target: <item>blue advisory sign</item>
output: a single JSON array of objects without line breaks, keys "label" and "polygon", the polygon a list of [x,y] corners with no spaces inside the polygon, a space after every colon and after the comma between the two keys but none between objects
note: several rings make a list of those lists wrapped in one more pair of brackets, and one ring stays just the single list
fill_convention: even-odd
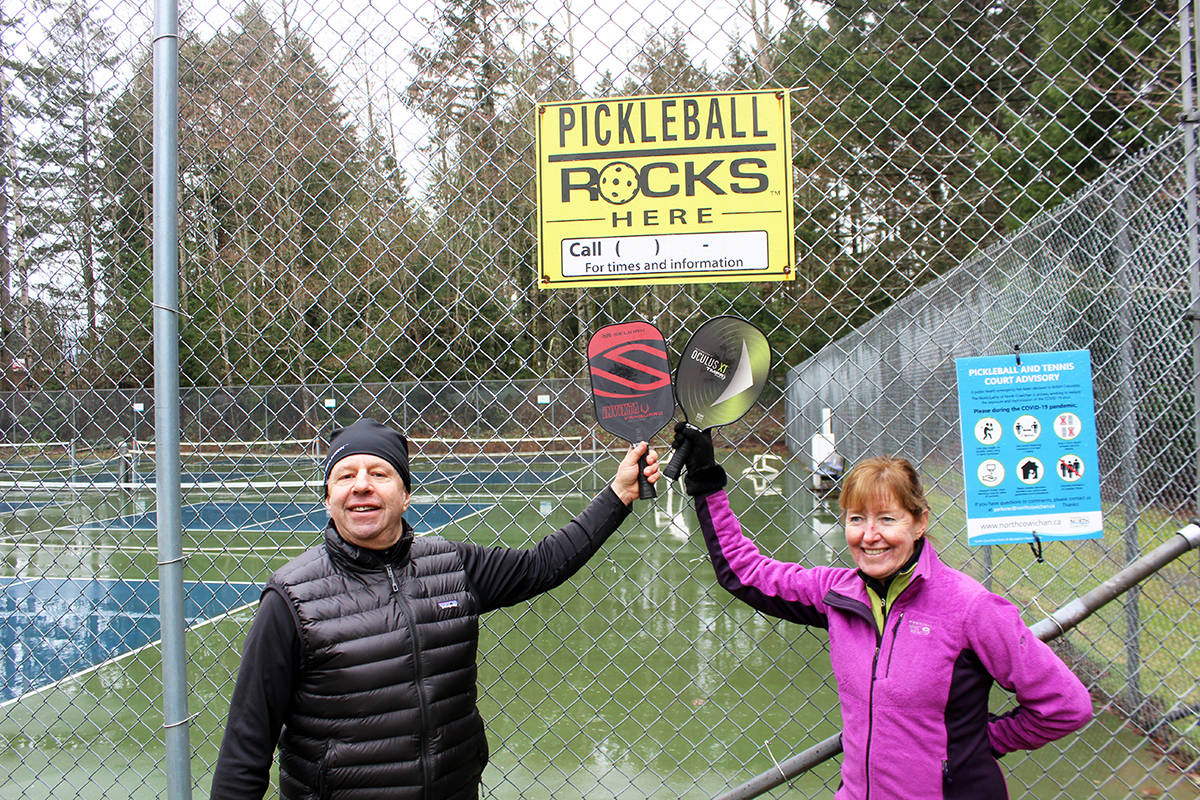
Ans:
[{"label": "blue advisory sign", "polygon": [[968,544],[975,545],[1100,538],[1103,526],[1097,458],[1097,443],[1090,353],[1085,350],[956,359],[964,469]]}]

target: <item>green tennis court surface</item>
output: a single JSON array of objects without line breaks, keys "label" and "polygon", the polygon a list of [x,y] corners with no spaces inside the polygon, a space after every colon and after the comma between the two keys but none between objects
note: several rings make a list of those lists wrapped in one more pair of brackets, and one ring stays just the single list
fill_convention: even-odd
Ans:
[{"label": "green tennis court surface", "polygon": [[[299,534],[323,530],[329,517],[322,503],[298,503],[290,501],[207,501],[181,507],[181,525],[184,531],[204,534],[218,532]],[[414,502],[405,515],[417,534],[427,533],[467,516],[486,510],[487,504],[467,503],[420,503]],[[155,510],[82,524],[81,531],[157,531],[158,516]]]},{"label": "green tennis court surface", "polygon": [[[92,670],[161,639],[158,609],[159,581],[149,578],[48,577],[28,569],[25,573],[0,578],[0,704]],[[264,534],[302,535],[310,544],[316,542],[328,519],[324,506],[315,502],[267,501],[257,502],[208,500],[183,507],[181,525],[191,538],[202,539],[219,532],[243,538]],[[262,587],[258,582],[221,580],[185,581],[185,617],[188,627],[208,622],[257,601]],[[489,504],[465,502],[414,503],[405,515],[418,534],[427,533],[488,510]],[[156,531],[158,522],[155,510],[84,522],[75,529],[75,538],[96,536],[107,540],[115,535]],[[35,503],[8,504],[4,510],[19,510]]]},{"label": "green tennis court surface", "polygon": [[[657,502],[644,505],[571,581],[533,602],[486,615],[480,641],[480,700],[494,754],[485,775],[485,795],[496,800],[552,800],[559,797],[663,798],[712,797],[764,761],[763,742],[780,758],[837,731],[836,699],[819,635],[773,622],[722,598],[714,586],[685,498],[662,491]],[[36,785],[45,797],[156,799],[165,796],[160,652],[156,642],[157,560],[151,493],[58,494],[40,510],[3,515],[6,538],[0,541],[1,619],[10,625],[0,658],[12,682],[3,701],[0,798],[19,797]],[[319,539],[325,520],[312,493],[303,489],[303,503],[277,495],[260,502],[233,502],[210,491],[186,492],[185,577],[193,797],[206,797],[244,638],[260,588],[270,572]],[[593,471],[552,487],[426,491],[417,483],[422,526],[448,520],[438,533],[481,544],[527,547],[571,519],[607,482],[614,459]],[[1150,758],[1128,761],[1137,744],[1116,718],[1107,717],[1067,743],[1074,758],[1066,760],[1054,748],[1005,764],[1022,796],[1057,796],[1122,800],[1149,769]],[[836,519],[831,511],[813,511],[797,477],[784,473],[770,486],[742,478],[733,487],[735,502],[763,547],[781,558],[836,560]],[[820,793],[836,783],[836,763],[796,782],[798,792]],[[1127,767],[1092,777],[1069,766],[1090,755]],[[65,679],[49,674],[55,648]]]}]

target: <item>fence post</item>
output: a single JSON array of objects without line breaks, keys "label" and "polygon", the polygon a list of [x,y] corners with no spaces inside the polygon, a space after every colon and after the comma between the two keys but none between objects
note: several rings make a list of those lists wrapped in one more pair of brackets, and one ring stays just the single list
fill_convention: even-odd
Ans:
[{"label": "fence post", "polygon": [[179,455],[179,438],[178,213],[178,8],[175,0],[155,0],[154,71],[153,190],[154,219],[153,252],[156,474],[159,592],[167,792],[169,800],[190,798],[190,720],[188,715]]},{"label": "fence post", "polygon": [[[1117,309],[1117,365],[1118,377],[1116,381],[1118,446],[1122,490],[1120,504],[1124,521],[1123,536],[1126,564],[1135,562],[1140,553],[1138,500],[1140,493],[1139,447],[1136,431],[1138,420],[1138,404],[1135,394],[1132,310],[1131,305],[1135,299],[1131,288],[1130,271],[1133,267],[1133,248],[1130,237],[1129,188],[1126,180],[1120,180],[1113,203],[1114,221],[1115,262],[1112,267],[1118,290]],[[1140,610],[1140,590],[1135,584],[1124,599],[1126,623],[1127,686],[1134,715],[1140,713],[1144,700],[1141,689]]]},{"label": "fence post", "polygon": [[[1191,303],[1188,314],[1192,325],[1193,401],[1195,410],[1200,410],[1200,218],[1200,191],[1198,187],[1197,126],[1200,122],[1200,111],[1197,107],[1197,86],[1196,65],[1200,60],[1200,36],[1197,32],[1200,22],[1196,16],[1194,4],[1189,0],[1183,0],[1179,9],[1181,78],[1180,86],[1182,112],[1181,117],[1184,153],[1186,226]],[[1200,413],[1193,414],[1195,445],[1194,452],[1200,452]],[[1200,509],[1200,463],[1196,463],[1197,478],[1193,504]]]}]

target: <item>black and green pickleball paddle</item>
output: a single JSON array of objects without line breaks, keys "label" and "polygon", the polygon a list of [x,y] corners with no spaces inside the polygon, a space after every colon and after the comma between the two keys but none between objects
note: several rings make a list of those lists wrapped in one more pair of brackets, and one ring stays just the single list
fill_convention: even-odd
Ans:
[{"label": "black and green pickleball paddle", "polygon": [[[734,316],[720,316],[707,321],[696,330],[682,350],[675,374],[675,396],[685,415],[685,423],[701,430],[730,424],[741,418],[756,402],[768,380],[772,360],[770,346],[764,333],[751,322]],[[691,447],[685,442],[674,453],[662,474],[669,480],[677,480]]]}]

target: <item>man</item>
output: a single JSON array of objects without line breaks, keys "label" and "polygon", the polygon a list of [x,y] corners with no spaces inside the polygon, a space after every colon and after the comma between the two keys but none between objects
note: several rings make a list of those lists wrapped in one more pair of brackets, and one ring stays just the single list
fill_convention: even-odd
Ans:
[{"label": "man", "polygon": [[588,560],[625,519],[637,494],[638,457],[647,452],[649,481],[658,480],[657,454],[643,442],[629,449],[610,484],[572,522],[529,549],[490,548],[435,536],[416,537],[403,515],[410,503],[411,483],[406,438],[391,428],[366,418],[334,433],[325,465],[325,505],[330,515],[323,542],[285,565],[269,579],[246,641],[211,789],[213,800],[263,798],[275,749],[279,749],[280,793],[283,798],[382,798],[452,800],[477,798],[488,747],[476,702],[478,618],[483,613],[527,600],[564,582]]}]

